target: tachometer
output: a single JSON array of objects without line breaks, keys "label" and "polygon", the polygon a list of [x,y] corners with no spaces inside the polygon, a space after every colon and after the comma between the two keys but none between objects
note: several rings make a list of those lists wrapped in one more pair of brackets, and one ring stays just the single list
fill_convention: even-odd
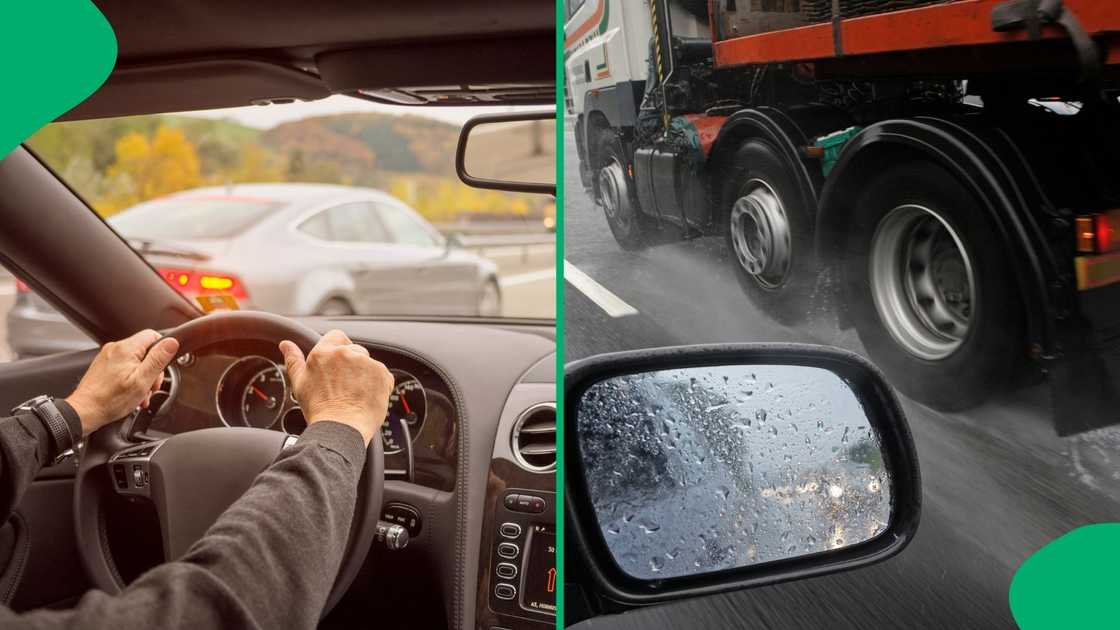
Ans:
[{"label": "tachometer", "polygon": [[407,423],[409,432],[413,438],[420,433],[426,416],[427,400],[426,392],[420,380],[408,372],[400,370],[391,370],[395,378],[395,385],[389,399],[388,417],[382,428],[382,437],[386,455],[398,453],[405,447],[403,433],[399,428],[401,422]]}]

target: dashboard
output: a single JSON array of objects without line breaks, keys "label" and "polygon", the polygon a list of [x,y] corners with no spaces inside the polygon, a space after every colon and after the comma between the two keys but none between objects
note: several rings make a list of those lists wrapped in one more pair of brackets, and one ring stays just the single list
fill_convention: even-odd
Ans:
[{"label": "dashboard", "polygon": [[[298,435],[308,426],[303,411],[295,397],[278,349],[274,345],[251,341],[242,341],[209,346],[181,357],[166,371],[163,389],[166,395],[148,430],[154,437],[205,428],[225,426],[270,429]],[[449,386],[430,365],[413,356],[363,343],[373,356],[386,365],[396,379],[381,437],[385,454],[386,479],[397,479],[445,491],[454,490],[458,415]]]},{"label": "dashboard", "polygon": [[[405,549],[393,551],[376,544],[368,552],[365,569],[322,627],[350,627],[375,618],[381,628],[428,627],[543,630],[554,627],[556,582],[555,503],[555,334],[552,322],[510,321],[416,321],[298,318],[320,333],[338,327],[394,372],[396,384],[382,438],[387,456],[382,519],[407,526],[411,538]],[[211,427],[248,426],[299,434],[306,422],[293,396],[278,348],[267,342],[237,341],[201,348],[169,369],[161,389],[161,406],[146,431],[156,437]],[[133,511],[106,527],[110,548],[136,550],[136,520],[151,517]],[[152,564],[137,562],[131,573],[137,575]]]}]

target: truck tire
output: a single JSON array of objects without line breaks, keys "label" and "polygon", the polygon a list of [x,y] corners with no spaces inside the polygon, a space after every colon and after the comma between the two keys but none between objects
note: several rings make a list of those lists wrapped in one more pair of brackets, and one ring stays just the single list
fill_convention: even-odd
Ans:
[{"label": "truck tire", "polygon": [[627,160],[620,140],[614,132],[602,131],[597,135],[596,142],[597,149],[595,154],[598,164],[595,173],[598,191],[597,204],[603,208],[611,232],[618,244],[625,250],[638,250],[647,247],[647,234],[649,219],[640,211],[634,190],[633,181],[626,166]]},{"label": "truck tire", "polygon": [[843,259],[844,303],[869,357],[886,372],[891,383],[910,398],[943,411],[959,411],[974,407],[1005,387],[1009,378],[1025,363],[1024,318],[1012,271],[991,218],[957,179],[941,167],[926,161],[911,161],[893,165],[867,183],[856,201]]},{"label": "truck tire", "polygon": [[803,322],[810,311],[810,301],[815,288],[815,276],[812,272],[812,223],[809,210],[804,206],[798,185],[777,152],[770,144],[760,140],[750,140],[738,149],[725,179],[722,192],[727,244],[740,286],[757,307],[779,323],[793,325]]}]

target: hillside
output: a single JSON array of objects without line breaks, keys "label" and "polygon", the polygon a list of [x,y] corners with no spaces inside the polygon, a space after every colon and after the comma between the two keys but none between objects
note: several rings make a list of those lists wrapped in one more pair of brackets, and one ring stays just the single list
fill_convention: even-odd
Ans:
[{"label": "hillside", "polygon": [[451,220],[465,212],[496,215],[539,213],[548,200],[471,189],[458,182],[454,172],[454,157],[459,131],[456,126],[415,115],[362,113],[309,117],[262,131],[227,119],[211,119],[177,115],[162,115],[50,124],[31,137],[26,143],[102,214],[108,216],[142,201],[200,186],[244,182],[314,182],[376,187],[393,193],[433,220]]}]

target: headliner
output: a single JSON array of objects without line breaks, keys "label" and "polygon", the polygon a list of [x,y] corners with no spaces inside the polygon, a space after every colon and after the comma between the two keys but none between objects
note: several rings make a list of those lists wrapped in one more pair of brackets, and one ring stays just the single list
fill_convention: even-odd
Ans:
[{"label": "headliner", "polygon": [[175,0],[94,0],[116,31],[119,49],[117,67],[103,88],[62,118],[75,119],[228,107],[293,98],[310,100],[341,92],[395,104],[446,105],[553,102],[555,6],[553,0],[495,0],[472,2],[457,0],[410,0],[406,2],[380,2],[368,0],[229,0],[187,3]]}]

